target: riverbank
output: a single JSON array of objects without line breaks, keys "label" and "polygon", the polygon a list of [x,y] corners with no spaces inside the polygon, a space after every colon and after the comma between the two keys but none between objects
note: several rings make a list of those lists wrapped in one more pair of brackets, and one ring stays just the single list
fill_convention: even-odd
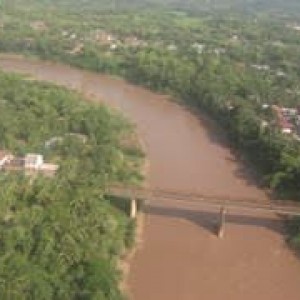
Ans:
[{"label": "riverbank", "polygon": [[[138,203],[138,211],[135,221],[134,219],[135,225],[135,234],[134,238],[133,245],[130,249],[126,249],[118,265],[119,269],[122,273],[122,279],[120,282],[119,287],[124,295],[130,295],[130,289],[128,281],[129,281],[130,267],[136,253],[142,246],[143,240],[145,221],[145,216],[144,207],[142,203]],[[145,180],[143,182],[143,187],[147,187],[147,183],[146,179],[148,178],[150,163],[146,156],[143,161],[143,165],[141,168],[141,174]],[[134,142],[133,140],[134,145],[138,145],[138,148],[144,153],[146,153],[146,148],[144,142],[141,137],[134,134]]]},{"label": "riverbank", "polygon": [[[300,275],[300,262],[286,246],[284,240],[282,222],[273,215],[249,215],[237,210],[229,212],[225,239],[221,241],[212,234],[218,213],[204,206],[201,211],[194,207],[180,207],[175,204],[163,204],[147,207],[145,218],[145,229],[143,242],[132,261],[129,283],[132,299],[141,300],[198,300],[202,298],[209,300],[229,299],[234,300],[280,300],[284,299],[299,300],[300,290],[298,279]],[[138,134],[143,137],[150,164],[148,180],[150,187],[173,189],[210,194],[267,199],[266,195],[249,175],[245,166],[241,164],[225,144],[223,139],[210,128],[202,117],[197,118],[177,104],[171,102],[165,97],[127,83],[123,80],[79,70],[58,64],[31,60],[6,58],[2,56],[0,60],[0,67],[5,70],[31,75],[39,80],[49,81],[72,88],[93,97],[94,101],[104,102],[120,110],[136,124]]]},{"label": "riverbank", "polygon": [[[2,299],[70,299],[86,297],[91,298],[124,299],[118,288],[119,274],[116,263],[125,249],[131,245],[134,232],[133,223],[126,211],[104,197],[105,187],[114,182],[140,182],[139,167],[142,163],[141,156],[136,147],[124,147],[123,141],[131,139],[132,127],[123,117],[104,106],[88,103],[76,93],[49,83],[34,81],[28,81],[17,75],[0,73],[0,92],[1,170],[0,175],[2,186],[0,195],[1,203],[1,259],[2,263],[0,293]],[[23,169],[29,166],[20,155],[25,153],[37,153],[31,156],[31,167],[38,169],[44,160],[56,166],[56,172],[51,176],[35,171],[32,177]]]}]

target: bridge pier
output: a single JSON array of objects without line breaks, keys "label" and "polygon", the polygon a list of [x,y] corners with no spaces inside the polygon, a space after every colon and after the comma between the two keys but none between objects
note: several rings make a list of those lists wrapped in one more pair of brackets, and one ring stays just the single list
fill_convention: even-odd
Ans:
[{"label": "bridge pier", "polygon": [[134,198],[132,198],[130,202],[131,202],[130,205],[130,218],[135,219],[137,215],[137,200]]},{"label": "bridge pier", "polygon": [[225,207],[221,207],[220,212],[220,216],[218,232],[218,236],[221,240],[224,236],[225,230],[226,212],[226,211]]}]

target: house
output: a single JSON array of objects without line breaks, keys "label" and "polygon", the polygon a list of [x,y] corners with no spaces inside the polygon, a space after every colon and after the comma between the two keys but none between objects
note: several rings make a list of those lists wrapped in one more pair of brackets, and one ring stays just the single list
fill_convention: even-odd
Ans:
[{"label": "house", "polygon": [[13,157],[10,161],[5,164],[3,168],[6,171],[19,171],[24,169],[24,158],[17,157]]},{"label": "house", "polygon": [[259,125],[261,125],[261,129],[263,129],[269,126],[269,123],[267,121],[263,120],[261,120],[261,124]]},{"label": "house", "polygon": [[56,172],[59,168],[60,167],[56,164],[44,163],[43,164],[40,169],[43,173],[48,174],[55,174]]},{"label": "house", "polygon": [[44,21],[40,20],[35,20],[37,21],[32,21],[30,24],[31,29],[35,30],[36,31],[44,31],[48,29],[48,28]]},{"label": "house", "polygon": [[270,66],[268,65],[253,64],[252,63],[251,67],[257,70],[267,71],[270,70]]},{"label": "house", "polygon": [[145,41],[141,40],[135,36],[127,36],[127,38],[126,36],[124,40],[123,38],[123,44],[124,42],[125,46],[132,47],[143,47],[147,46],[147,43]]},{"label": "house", "polygon": [[293,124],[291,124],[291,122],[285,118],[283,118],[278,121],[278,124],[280,128],[282,133],[289,134],[291,134],[294,128]]},{"label": "house", "polygon": [[175,44],[171,44],[167,46],[167,50],[172,51],[176,51],[177,50],[177,46]]},{"label": "house", "polygon": [[11,172],[12,171],[24,171],[26,175],[33,175],[39,173],[46,176],[54,176],[56,172],[59,168],[59,165],[48,163],[44,163],[43,155],[39,154],[28,154],[23,157],[15,157],[9,153],[4,151],[0,151],[0,169],[2,170]]},{"label": "house", "polygon": [[284,107],[281,109],[283,114],[284,115],[288,117],[293,117],[297,115],[297,109],[295,108],[288,108]]},{"label": "house", "polygon": [[291,24],[286,24],[286,27],[297,31],[300,31],[300,25],[296,23],[289,23]]},{"label": "house", "polygon": [[72,33],[69,38],[72,40],[75,40],[77,38],[77,34],[73,33]]},{"label": "house", "polygon": [[262,105],[262,109],[264,110],[269,109],[270,105],[266,103],[265,103],[263,104]]},{"label": "house", "polygon": [[44,162],[43,157],[42,155],[38,154],[26,154],[25,158],[24,159],[24,165],[25,169],[40,170]]},{"label": "house", "polygon": [[99,43],[99,44],[104,45],[111,45],[115,40],[116,42],[116,37],[109,33],[103,30],[99,29],[92,33],[92,39]]},{"label": "house", "polygon": [[225,54],[226,53],[226,49],[224,48],[215,48],[214,50],[213,48],[213,53],[215,53],[217,55]]},{"label": "house", "polygon": [[272,108],[276,115],[278,127],[280,128],[281,132],[287,134],[291,134],[294,128],[294,127],[290,120],[290,113],[294,113],[295,112],[294,109],[292,109],[282,108],[276,105],[272,105]]},{"label": "house", "polygon": [[81,53],[84,48],[84,44],[82,43],[77,43],[72,50],[71,50],[67,52],[72,55],[77,55],[75,54]]},{"label": "house", "polygon": [[236,42],[239,41],[239,36],[235,34],[233,36],[232,35],[230,39],[232,42]]},{"label": "house", "polygon": [[115,43],[114,43],[110,45],[110,49],[112,50],[116,50],[118,47],[119,46]]},{"label": "house", "polygon": [[196,50],[198,54],[202,54],[204,50],[205,46],[204,44],[196,43],[195,42],[192,46],[192,48]]},{"label": "house", "polygon": [[1,169],[8,163],[13,159],[13,155],[10,153],[6,151],[0,151],[0,169]]},{"label": "house", "polygon": [[289,134],[291,134],[293,130],[293,125],[289,122],[285,120],[281,120],[279,123],[280,128],[282,133]]},{"label": "house", "polygon": [[280,71],[280,70],[276,72],[276,75],[279,77],[285,77],[286,75],[286,73],[282,71]]}]

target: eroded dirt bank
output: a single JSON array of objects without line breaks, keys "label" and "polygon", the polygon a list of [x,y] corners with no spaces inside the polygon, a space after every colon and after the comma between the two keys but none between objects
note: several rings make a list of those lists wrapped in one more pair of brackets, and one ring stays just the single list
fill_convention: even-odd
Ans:
[{"label": "eroded dirt bank", "polygon": [[[216,212],[206,207],[201,210],[192,206],[183,208],[171,203],[150,206],[147,210],[144,241],[132,262],[129,283],[133,300],[255,300],[300,300],[300,262],[287,248],[283,239],[281,222],[273,215],[242,215],[237,211],[231,211],[228,220],[225,240],[219,240],[212,234],[217,218]],[[102,101],[120,109],[136,124],[138,132],[145,142],[148,157],[151,163],[148,181],[150,186],[155,187],[240,197],[266,198],[264,192],[257,187],[244,168],[239,164],[211,125],[203,118],[199,120],[177,105],[170,102],[164,97],[127,83],[122,80],[78,70],[69,67],[47,62],[41,62],[13,56],[0,56],[0,67],[5,70],[34,75],[37,79],[49,81],[78,90],[98,101]]]}]

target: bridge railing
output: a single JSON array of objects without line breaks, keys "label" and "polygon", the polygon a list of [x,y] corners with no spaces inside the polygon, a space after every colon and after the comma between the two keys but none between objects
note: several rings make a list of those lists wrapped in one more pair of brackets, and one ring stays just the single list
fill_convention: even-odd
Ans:
[{"label": "bridge railing", "polygon": [[300,202],[284,200],[274,200],[240,197],[239,198],[225,195],[208,195],[197,193],[186,192],[175,190],[158,189],[129,186],[114,185],[107,188],[107,193],[113,195],[133,199],[143,199],[149,202],[156,203],[160,202],[171,201],[187,205],[189,204],[198,205],[205,205],[214,206],[219,208],[223,207],[230,208],[237,208],[255,211],[265,211],[278,213],[288,215],[300,216]]}]

